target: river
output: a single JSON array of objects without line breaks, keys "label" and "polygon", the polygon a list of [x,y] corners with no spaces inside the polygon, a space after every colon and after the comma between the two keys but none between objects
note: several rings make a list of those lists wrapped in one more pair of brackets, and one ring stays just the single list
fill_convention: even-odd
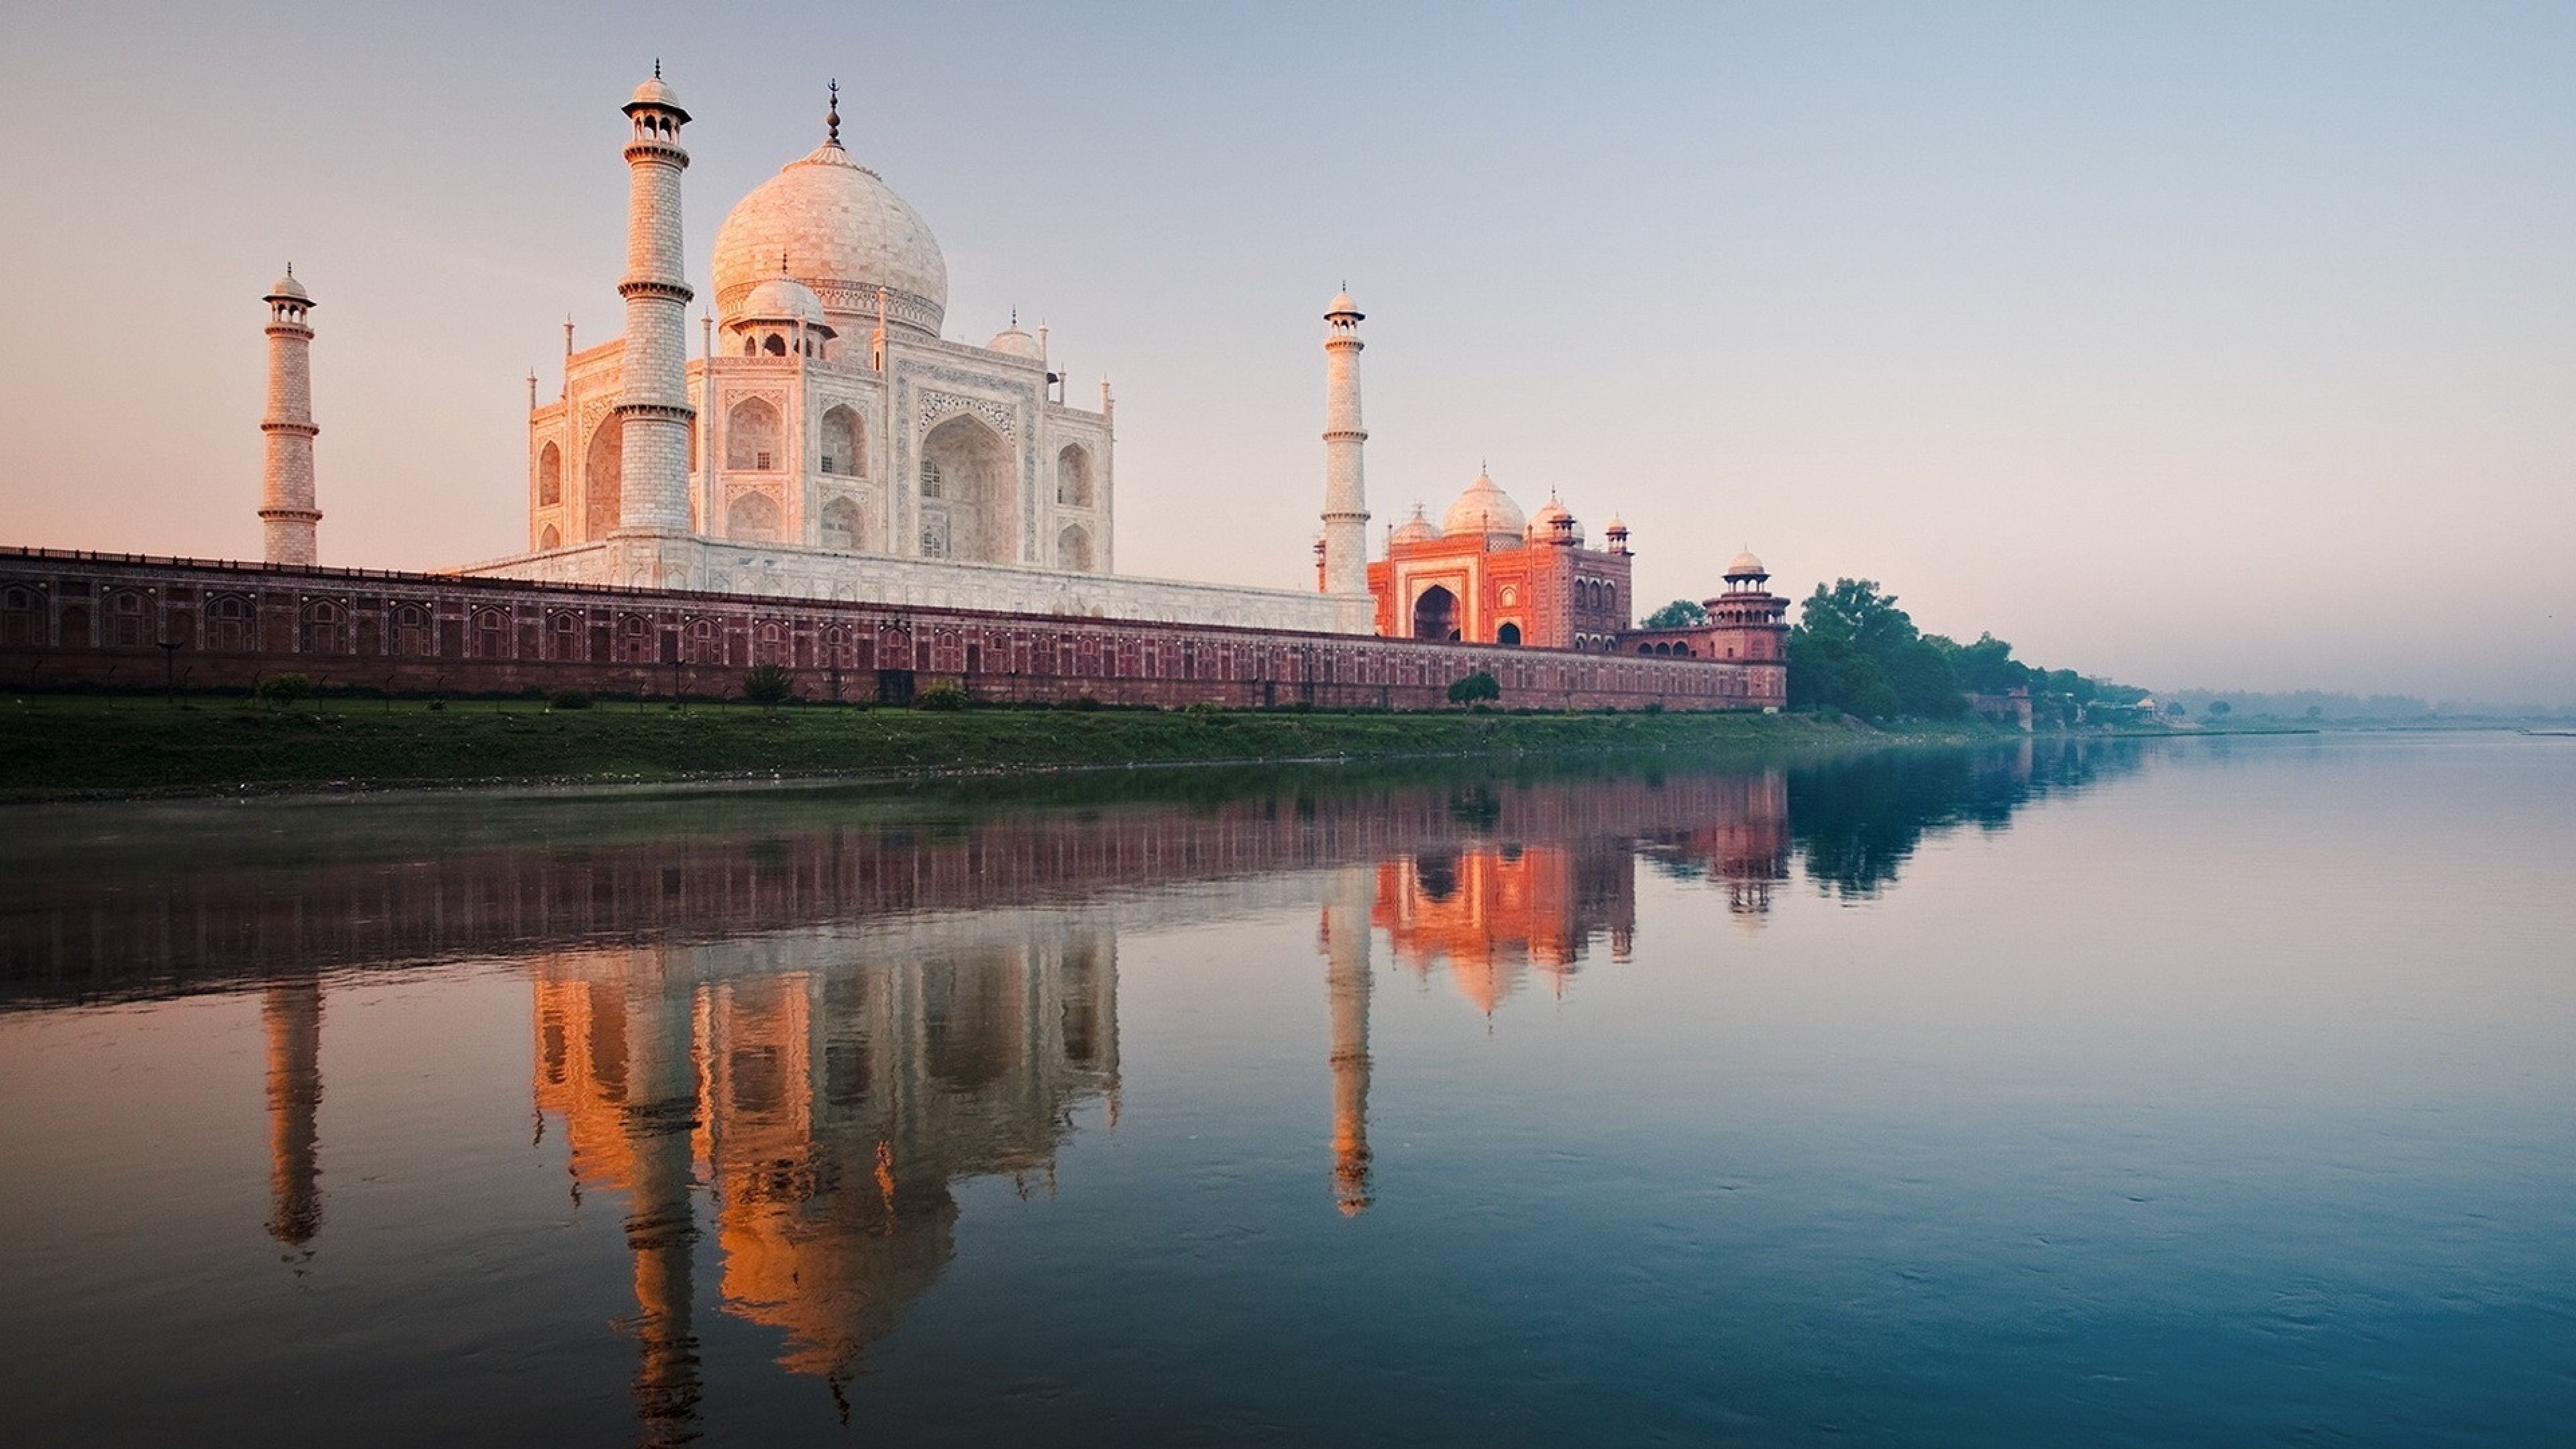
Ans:
[{"label": "river", "polygon": [[0,1369],[10,1442],[1156,1444],[2565,1444],[2576,1411],[2576,741],[2460,733],[2037,743],[1715,774],[1667,762],[1123,772],[897,787],[534,793],[32,807],[0,811]]}]

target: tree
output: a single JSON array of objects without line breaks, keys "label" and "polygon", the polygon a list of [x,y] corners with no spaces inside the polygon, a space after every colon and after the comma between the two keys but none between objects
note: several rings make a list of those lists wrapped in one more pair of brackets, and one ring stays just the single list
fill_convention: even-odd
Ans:
[{"label": "tree", "polygon": [[1695,626],[1707,622],[1708,614],[1704,606],[1689,599],[1677,598],[1649,614],[1643,621],[1643,627],[1650,629],[1665,629]]},{"label": "tree", "polygon": [[254,689],[255,697],[262,702],[279,709],[287,708],[311,692],[311,682],[305,674],[289,672],[270,675],[259,680]]},{"label": "tree", "polygon": [[2187,707],[2180,699],[2165,703],[2164,712],[2168,717],[2179,718],[2187,715]]},{"label": "tree", "polygon": [[792,695],[792,676],[784,666],[773,664],[755,665],[744,673],[742,688],[743,698],[773,711]]},{"label": "tree", "polygon": [[2208,705],[2205,712],[2213,719],[2223,718],[2232,712],[2232,707],[2226,700],[2215,700]]},{"label": "tree", "polygon": [[1468,704],[1481,701],[1498,701],[1501,694],[1498,682],[1490,672],[1478,671],[1453,682],[1448,689],[1448,700],[1454,704]]}]

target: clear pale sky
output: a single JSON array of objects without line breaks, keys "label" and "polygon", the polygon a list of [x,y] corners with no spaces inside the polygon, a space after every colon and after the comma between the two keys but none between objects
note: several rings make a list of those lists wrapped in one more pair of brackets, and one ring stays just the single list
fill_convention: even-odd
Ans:
[{"label": "clear pale sky", "polygon": [[324,561],[412,569],[503,555],[523,546],[525,373],[553,395],[567,311],[586,345],[618,330],[624,195],[622,100],[658,57],[689,108],[686,234],[696,286],[726,208],[820,138],[824,80],[842,80],[846,141],[932,225],[952,272],[948,335],[981,342],[1020,312],[1048,324],[1078,400],[1116,383],[1121,572],[1309,587],[1321,474],[1321,309],[1345,276],[1364,310],[1372,540],[1420,499],[1437,511],[1488,458],[1496,481],[1533,509],[1553,486],[1593,529],[1615,509],[1635,529],[1641,600],[1714,592],[1718,564],[1749,543],[1794,595],[1841,574],[1882,580],[1929,630],[2008,637],[2026,658],[2159,687],[2334,688],[2559,704],[2576,689],[2576,6],[2549,4],[1004,5],[40,5],[0,9],[0,265],[19,287],[15,344],[0,352],[0,541],[254,557],[266,286],[290,257],[312,289]]}]

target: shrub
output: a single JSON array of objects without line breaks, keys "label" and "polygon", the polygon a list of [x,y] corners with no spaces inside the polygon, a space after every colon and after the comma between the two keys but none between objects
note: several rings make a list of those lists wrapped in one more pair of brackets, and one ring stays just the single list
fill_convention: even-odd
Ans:
[{"label": "shrub", "polygon": [[1456,681],[1448,688],[1448,700],[1454,704],[1468,704],[1480,701],[1495,701],[1500,699],[1501,693],[1498,682],[1490,672],[1478,671]]},{"label": "shrub", "polygon": [[277,708],[285,708],[311,693],[311,683],[308,677],[300,673],[280,673],[267,676],[258,682],[254,690],[255,697],[260,701]]},{"label": "shrub", "polygon": [[941,683],[920,691],[912,702],[917,709],[936,711],[956,711],[965,709],[969,701],[964,691],[954,684]]},{"label": "shrub", "polygon": [[433,698],[426,703],[425,708],[430,711],[443,711],[446,707],[445,699]]},{"label": "shrub", "polygon": [[1080,711],[1093,711],[1101,708],[1101,702],[1095,697],[1087,693],[1079,696],[1070,703],[1069,708]]},{"label": "shrub", "polygon": [[580,690],[565,689],[553,692],[548,698],[549,708],[559,710],[578,710],[592,708],[593,700],[589,694]]},{"label": "shrub", "polygon": [[742,696],[750,702],[774,709],[792,696],[792,678],[787,668],[774,664],[755,665],[745,672],[742,685]]}]

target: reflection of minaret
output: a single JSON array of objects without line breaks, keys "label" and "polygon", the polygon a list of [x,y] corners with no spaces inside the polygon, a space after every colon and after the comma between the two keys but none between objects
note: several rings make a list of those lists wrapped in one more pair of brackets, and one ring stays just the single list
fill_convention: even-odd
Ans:
[{"label": "reflection of minaret", "polygon": [[649,1442],[675,1442],[692,1436],[699,1387],[696,1342],[692,1328],[694,1219],[691,1195],[699,1084],[694,995],[650,979],[654,962],[639,959],[628,1003],[628,1094],[622,1118],[634,1166],[626,1233],[633,1256],[641,1359],[634,1386],[636,1406]]},{"label": "reflection of minaret", "polygon": [[267,1231],[281,1243],[299,1247],[316,1235],[321,1219],[318,1173],[317,1113],[322,1091],[318,1061],[322,996],[319,981],[308,978],[270,984],[262,1010],[267,1039],[268,1099],[271,1133],[271,1179],[273,1208]]},{"label": "reflection of minaret", "polygon": [[1324,909],[1323,931],[1332,1037],[1331,1062],[1334,1099],[1334,1183],[1339,1206],[1346,1215],[1355,1215],[1370,1205],[1369,1186],[1370,1150],[1367,1143],[1367,1104],[1371,1064],[1368,1046],[1368,1020],[1372,982],[1370,965],[1371,915],[1375,881],[1367,870],[1353,867],[1339,872]]}]

